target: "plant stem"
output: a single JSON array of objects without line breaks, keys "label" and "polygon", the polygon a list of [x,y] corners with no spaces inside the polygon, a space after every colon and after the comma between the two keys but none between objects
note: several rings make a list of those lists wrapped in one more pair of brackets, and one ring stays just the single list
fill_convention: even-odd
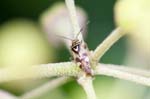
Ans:
[{"label": "plant stem", "polygon": [[121,29],[122,28],[117,28],[113,31],[112,32],[96,49],[95,50],[92,56],[92,60],[96,61],[95,60],[97,61],[100,60],[101,57],[109,50],[111,46],[125,34]]},{"label": "plant stem", "polygon": [[[107,67],[121,71],[128,72],[133,74],[142,75],[140,76],[150,77],[150,71],[148,70],[144,70],[139,68],[135,68],[127,66],[124,66],[118,65],[119,66],[115,65],[111,65],[113,64],[109,65],[111,64],[107,65]],[[105,65],[106,65],[106,64],[105,63]]]},{"label": "plant stem", "polygon": [[96,99],[96,95],[94,90],[92,81],[93,81],[92,77],[88,77],[85,76],[81,77],[78,79],[78,83],[82,86],[86,93],[88,99]]},{"label": "plant stem", "polygon": [[98,64],[100,65],[96,67],[96,69],[95,74],[100,75],[98,74],[102,75],[111,76],[117,78],[126,80],[138,83],[138,84],[147,85],[145,86],[150,86],[150,77],[147,77],[131,73],[130,73],[126,71],[122,71],[115,68],[111,68],[105,64]]},{"label": "plant stem", "polygon": [[35,99],[40,96],[49,91],[49,92],[54,89],[64,84],[70,80],[66,77],[60,77],[62,78],[57,78],[53,80],[51,80],[43,85],[26,93],[19,97],[19,99]]},{"label": "plant stem", "polygon": [[9,93],[9,92],[2,90],[0,90],[0,98],[3,99],[18,99],[18,97],[14,95]]},{"label": "plant stem", "polygon": [[[65,0],[67,8],[68,8],[69,13],[72,24],[74,32],[74,36],[75,38],[77,34],[80,30],[79,23],[78,25],[78,20],[77,16],[76,11],[74,0]],[[83,40],[82,33],[80,33],[79,36],[78,36],[80,41]]]},{"label": "plant stem", "polygon": [[56,63],[44,64],[36,66],[26,66],[26,67],[24,66],[20,68],[6,68],[0,69],[0,83],[9,81],[14,80],[28,79],[30,78],[34,79],[41,78],[51,77],[58,76],[77,76],[81,70],[80,69],[75,63],[71,62],[64,62],[60,63]]},{"label": "plant stem", "polygon": [[[42,78],[58,76],[73,76],[77,77],[81,74],[81,70],[75,63],[71,62],[65,62],[61,63],[56,63],[44,64],[36,66],[30,66],[22,67],[18,69],[19,68],[6,68],[0,69],[0,83],[9,81],[14,80],[28,79],[30,78],[35,79],[39,78],[38,79]],[[93,71],[95,75],[102,75],[111,76],[113,77],[122,79],[135,82],[140,84],[150,86],[150,77],[146,77],[138,74],[136,71],[136,73],[128,72],[127,70],[119,69],[118,70],[118,65],[102,64],[98,64],[94,70],[95,71]],[[145,71],[143,70],[141,71],[143,75],[146,74],[148,76],[148,71]]]}]

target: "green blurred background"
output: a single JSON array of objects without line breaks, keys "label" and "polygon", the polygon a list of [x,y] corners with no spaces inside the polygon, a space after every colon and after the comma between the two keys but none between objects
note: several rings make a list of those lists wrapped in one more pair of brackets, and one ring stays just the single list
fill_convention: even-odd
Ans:
[{"label": "green blurred background", "polygon": [[[69,61],[70,54],[65,47],[56,48],[49,44],[43,32],[40,32],[39,17],[44,11],[55,3],[60,1],[64,2],[64,0],[1,0],[0,3],[0,56],[0,64],[3,66],[18,65],[24,65],[23,62],[28,62],[25,65],[39,64],[44,63],[54,62]],[[84,9],[88,16],[88,20],[91,22],[88,26],[88,33],[85,40],[87,42],[88,46],[91,50],[95,49],[97,45],[105,39],[111,31],[115,28],[114,15],[114,5],[117,0],[75,0],[76,4]],[[98,98],[103,99],[150,99],[150,98],[145,98],[149,93],[148,89],[140,85],[135,84],[130,82],[119,80],[109,77],[100,76],[95,78],[94,85]],[[86,96],[83,90],[75,81],[71,81],[73,82],[68,83],[63,86],[45,94],[38,99],[86,99]],[[123,64],[127,49],[126,44],[126,38],[124,37],[115,44],[104,56],[101,60],[102,63]],[[33,88],[40,85],[49,79],[45,79],[40,81],[36,80],[30,81],[15,81],[7,83],[1,84],[1,88],[7,90],[12,93],[16,95],[21,95],[22,93],[32,89]],[[124,82],[126,86],[127,86],[125,91],[123,87],[121,87],[117,91],[118,85],[117,85],[118,81]],[[21,28],[25,31],[16,30]],[[14,21],[18,19],[20,23]],[[135,92],[135,90],[140,90],[140,92]],[[31,41],[30,45],[27,41]],[[21,53],[20,50],[24,50]]]},{"label": "green blurred background", "polygon": [[[115,28],[114,24],[113,15],[113,9],[115,2],[115,0],[95,0],[91,2],[92,1],[86,0],[75,0],[76,4],[83,8],[87,13],[89,18],[90,23],[88,26],[88,34],[86,40],[90,49],[95,49],[98,44],[105,39],[110,32]],[[17,0],[4,0],[6,1],[1,1],[0,5],[1,15],[0,20],[1,24],[15,18],[23,18],[32,20],[36,22],[38,22],[39,17],[42,12],[47,8],[54,4],[55,3],[64,0],[43,0],[45,1],[37,0],[25,0],[21,1]],[[125,51],[123,40],[122,39],[120,43],[120,40],[117,45],[116,43],[115,46],[103,57],[102,62],[113,63],[122,63],[123,58]],[[113,57],[115,54],[115,60]]]}]

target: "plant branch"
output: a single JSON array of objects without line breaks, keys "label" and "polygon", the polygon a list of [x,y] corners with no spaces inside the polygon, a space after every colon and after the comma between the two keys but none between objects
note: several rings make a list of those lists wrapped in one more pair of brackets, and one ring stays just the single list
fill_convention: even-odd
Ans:
[{"label": "plant branch", "polygon": [[0,90],[0,98],[3,99],[18,99],[18,97],[12,94],[11,94],[8,92],[4,90]]},{"label": "plant branch", "polygon": [[122,71],[135,74],[147,77],[150,77],[150,71],[149,70],[145,70],[138,68],[139,69],[127,66],[125,66],[117,65],[119,66],[115,65],[109,65],[111,64],[107,65],[107,67],[121,71]]},{"label": "plant branch", "polygon": [[[78,25],[78,20],[77,16],[76,11],[74,0],[65,0],[67,8],[68,8],[69,13],[72,24],[74,32],[74,38],[80,30],[79,23]],[[80,33],[79,36],[78,36],[80,41],[83,40],[82,33]]]},{"label": "plant branch", "polygon": [[96,99],[96,95],[94,90],[92,80],[93,80],[92,77],[89,77],[83,76],[78,79],[78,83],[82,86],[85,91],[88,98],[89,99]]},{"label": "plant branch", "polygon": [[[71,62],[64,62],[62,63],[56,63],[44,64],[37,66],[33,66],[21,67],[20,69],[16,68],[6,68],[0,69],[0,83],[9,81],[13,80],[30,79],[28,78],[37,79],[49,77],[60,76],[73,76],[77,77],[81,74],[81,70],[75,63]],[[102,75],[111,76],[117,78],[126,80],[131,81],[144,85],[150,86],[150,77],[146,77],[141,75],[126,71],[121,70],[121,69],[119,70],[117,66],[119,65],[98,64],[95,69],[94,72],[95,75]],[[143,71],[145,70],[141,71],[146,74],[149,72],[147,71]]]},{"label": "plant branch", "polygon": [[44,64],[36,66],[26,66],[26,67],[24,66],[20,68],[6,68],[0,69],[0,83],[9,81],[13,80],[30,79],[44,78],[46,77],[63,76],[77,76],[81,70],[80,69],[75,63],[71,62],[64,62],[60,63],[56,63]]},{"label": "plant branch", "polygon": [[95,50],[92,56],[92,60],[96,60],[96,61],[100,60],[101,57],[109,50],[111,46],[125,34],[121,29],[122,28],[117,28],[113,31],[112,32],[96,49]]},{"label": "plant branch", "polygon": [[54,89],[64,84],[69,81],[71,80],[66,77],[59,77],[61,78],[57,78],[53,80],[51,80],[41,86],[26,93],[19,97],[19,99],[33,99],[34,97],[34,99],[42,95],[47,92],[49,92]]},{"label": "plant branch", "polygon": [[110,67],[113,65],[99,64],[100,65],[96,67],[96,69],[95,74],[102,75],[111,76],[117,78],[126,80],[138,83],[139,84],[150,86],[150,77],[147,77],[139,75],[132,73],[130,73],[126,71],[119,70],[115,68]]},{"label": "plant branch", "polygon": [[[79,32],[82,32],[80,31],[79,24],[78,24],[78,19],[77,20],[76,9],[75,8],[74,0],[65,0],[66,1],[66,4],[68,9],[69,10],[70,18],[71,18],[72,25],[74,30],[74,37],[76,37],[78,35],[78,38],[79,40],[84,42],[83,37],[82,37],[82,33],[79,33]],[[91,77],[87,77],[83,75],[79,76],[78,82],[83,88],[84,89],[87,95],[88,99],[96,99],[96,95],[95,95],[95,92],[93,87],[93,84],[92,84],[92,78]],[[80,50],[83,50],[85,53],[86,50],[83,46],[83,49],[82,48]],[[78,33],[79,33],[79,36]],[[77,39],[77,38],[74,38]],[[82,47],[82,46],[81,47]],[[81,52],[82,52],[82,51]]]}]

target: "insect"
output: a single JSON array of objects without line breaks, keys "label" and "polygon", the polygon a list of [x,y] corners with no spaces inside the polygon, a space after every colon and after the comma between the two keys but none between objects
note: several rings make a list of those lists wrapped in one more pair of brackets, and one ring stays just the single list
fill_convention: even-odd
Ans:
[{"label": "insect", "polygon": [[81,41],[78,40],[80,39],[74,38],[76,39],[72,40],[71,48],[73,55],[74,61],[77,63],[79,63],[81,69],[85,72],[86,72],[87,75],[92,75],[92,72],[90,66],[90,61],[88,53],[88,50],[85,43]]},{"label": "insect", "polygon": [[72,41],[70,48],[73,55],[73,58],[76,63],[79,63],[80,68],[88,75],[92,75],[92,70],[90,66],[90,61],[89,57],[88,50],[85,43],[79,40],[78,37],[79,33],[82,33],[80,32],[84,29],[82,27],[74,39],[71,39],[66,37],[60,36],[66,39],[68,39]]}]

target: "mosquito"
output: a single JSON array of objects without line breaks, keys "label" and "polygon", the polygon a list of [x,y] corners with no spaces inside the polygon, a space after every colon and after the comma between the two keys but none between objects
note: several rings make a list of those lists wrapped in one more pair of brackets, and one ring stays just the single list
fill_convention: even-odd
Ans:
[{"label": "mosquito", "polygon": [[92,70],[90,66],[90,64],[89,53],[88,55],[89,52],[87,47],[86,44],[78,39],[79,34],[82,32],[83,28],[81,28],[80,31],[79,31],[74,39],[71,39],[66,37],[60,36],[61,37],[72,41],[70,48],[73,55],[73,58],[75,62],[79,64],[80,68],[87,74],[85,75],[92,75]]}]

